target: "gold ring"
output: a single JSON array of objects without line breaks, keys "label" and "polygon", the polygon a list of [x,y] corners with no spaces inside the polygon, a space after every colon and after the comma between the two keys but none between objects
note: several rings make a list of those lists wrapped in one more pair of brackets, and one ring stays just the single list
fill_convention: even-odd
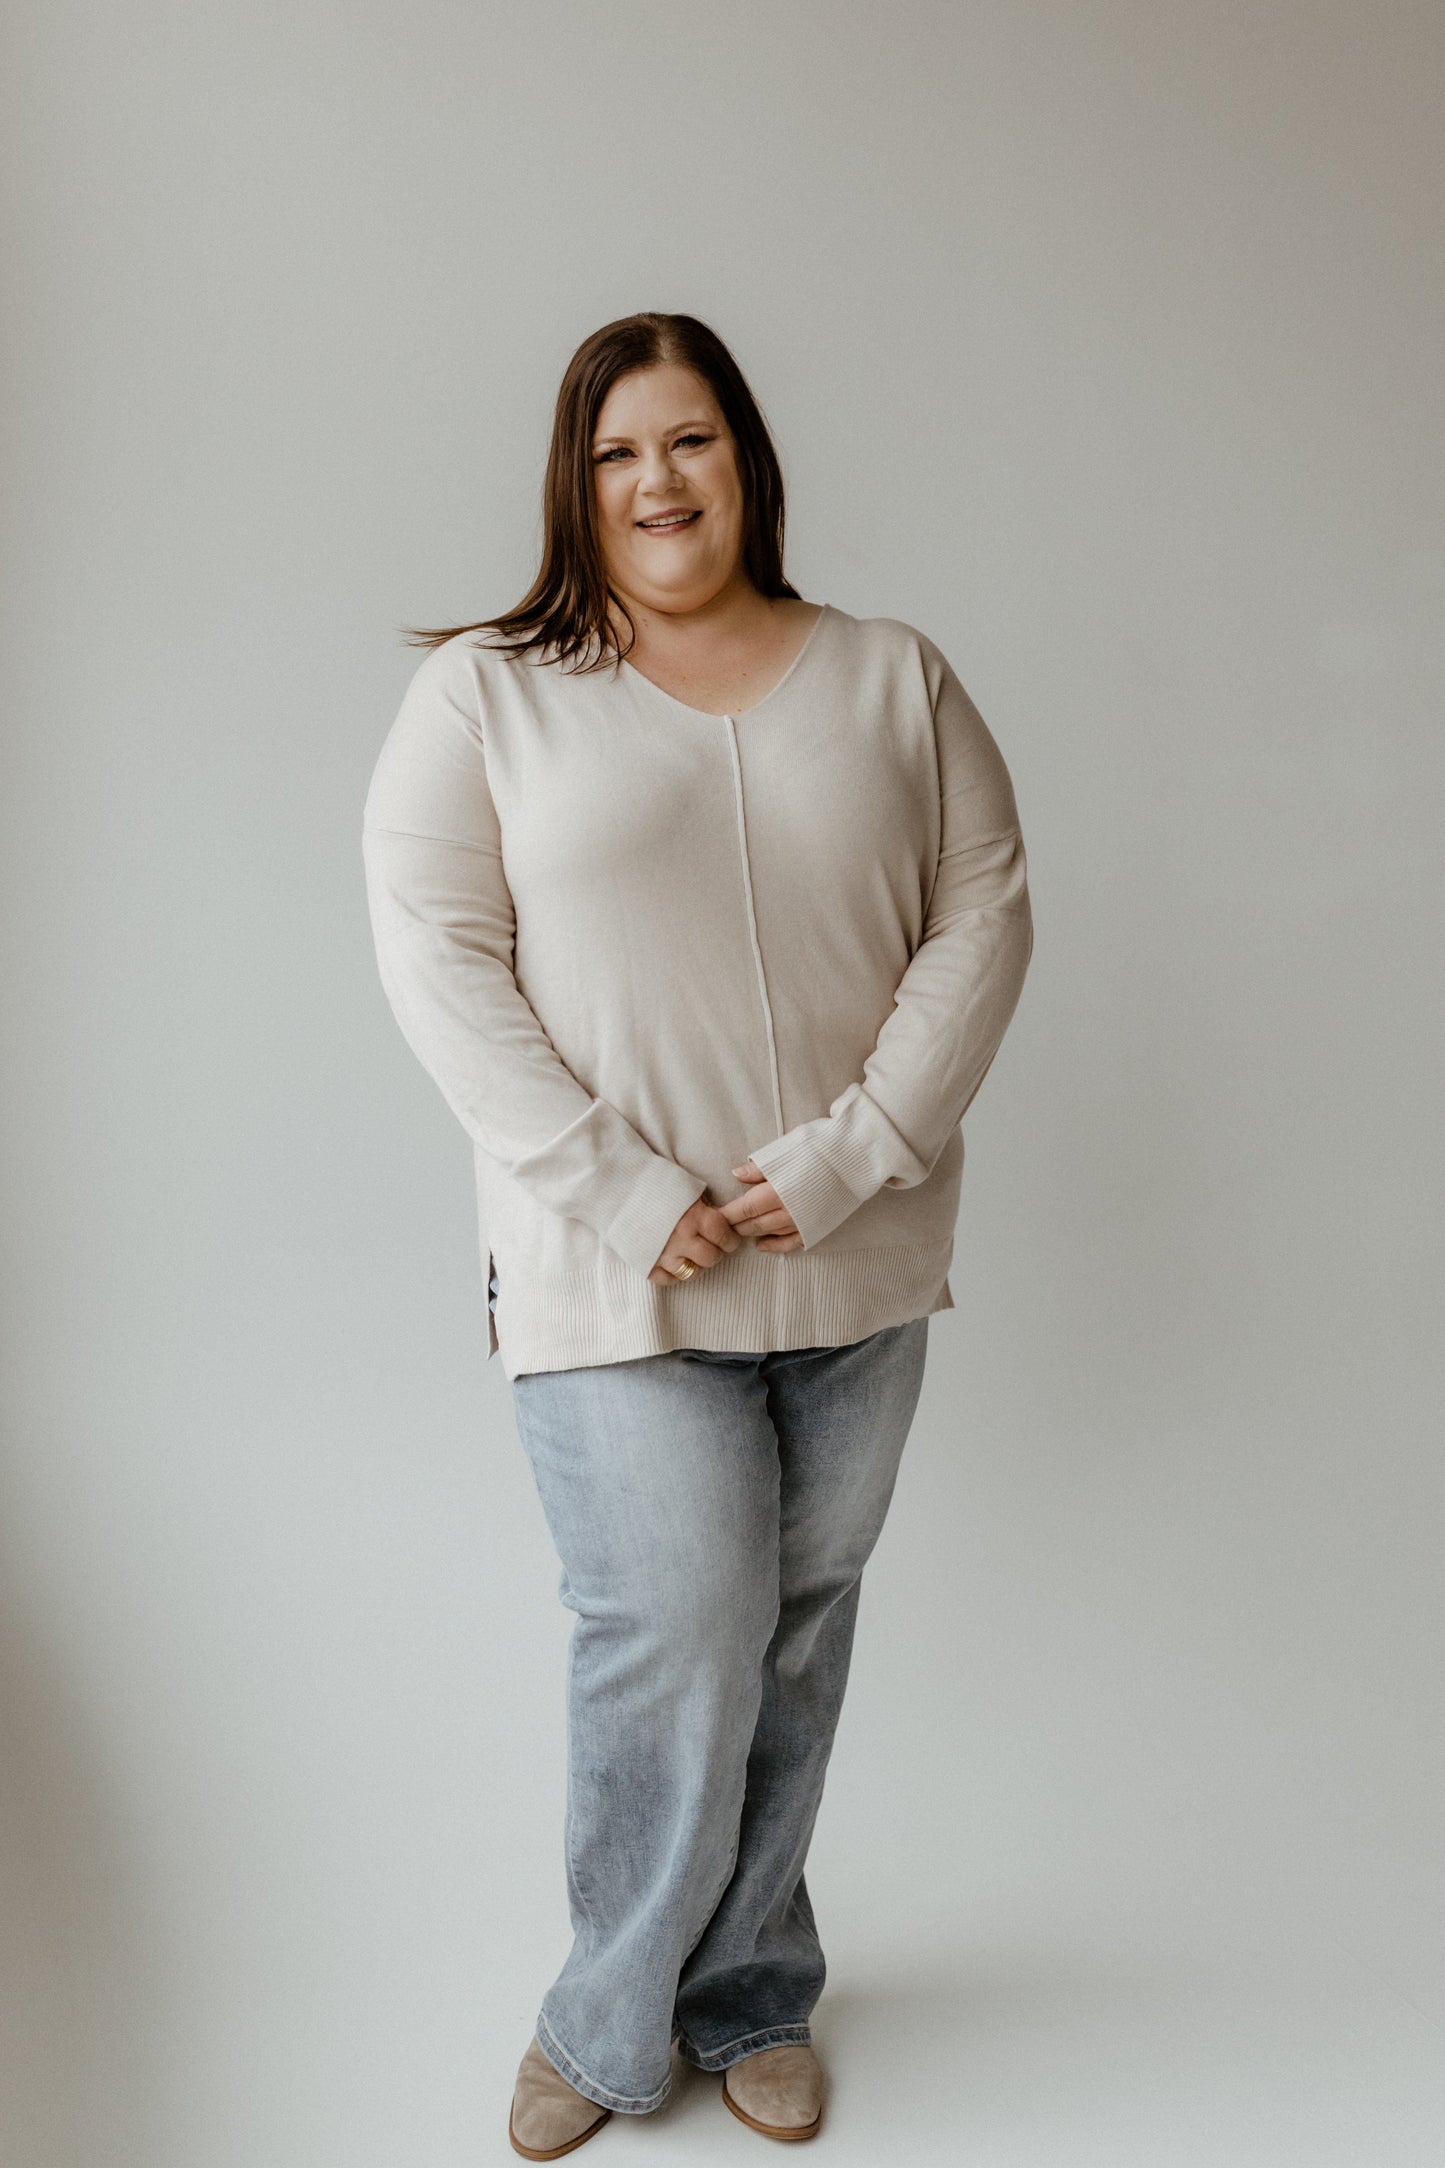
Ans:
[{"label": "gold ring", "polygon": [[697,1269],[693,1261],[687,1259],[681,1269],[674,1272],[673,1276],[675,1280],[684,1281],[693,1276]]}]

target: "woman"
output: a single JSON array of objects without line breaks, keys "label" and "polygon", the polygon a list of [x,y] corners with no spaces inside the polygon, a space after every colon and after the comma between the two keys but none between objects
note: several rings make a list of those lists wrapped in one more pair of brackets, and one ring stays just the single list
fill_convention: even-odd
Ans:
[{"label": "woman", "polygon": [[604,326],[577,350],[558,396],[546,481],[543,566],[529,595],[505,617],[413,636],[426,645],[367,794],[363,848],[381,979],[403,1032],[472,1139],[489,1290],[489,1353],[499,1352],[575,1619],[569,1662],[566,1872],[575,1944],[543,2002],[511,2104],[511,2143],[532,2160],[572,2151],[617,2113],[653,2112],[671,2090],[671,2049],[723,2079],[724,2103],[754,2131],[799,2140],[819,2128],[824,2085],[809,2031],[825,1968],[803,1870],[846,1681],[862,1570],[881,1529],[921,1385],[929,1316],[945,1309],[963,1161],[961,1122],[1013,1016],[1033,946],[1025,856],[1011,780],[992,736],[941,651],[908,624],[806,603],[784,577],[782,477],[765,422],[728,349],[694,317],[647,313]]}]

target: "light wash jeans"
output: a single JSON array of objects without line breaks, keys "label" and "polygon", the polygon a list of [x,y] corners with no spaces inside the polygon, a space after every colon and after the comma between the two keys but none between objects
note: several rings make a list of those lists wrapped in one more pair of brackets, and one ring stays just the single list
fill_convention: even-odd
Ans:
[{"label": "light wash jeans", "polygon": [[714,2072],[766,2047],[807,2040],[826,1969],[803,1872],[844,1694],[863,1570],[884,1522],[922,1382],[929,1320],[923,1316],[850,1345],[754,1354],[687,1350],[595,1366],[518,1375],[512,1386],[518,1428],[562,1567],[560,1599],[575,1612],[567,1679],[568,1765],[564,1847],[574,1947],[542,2002],[536,2037],[552,2064],[584,2095],[623,2114],[654,2111],[671,2091],[673,2042],[690,2063]]}]

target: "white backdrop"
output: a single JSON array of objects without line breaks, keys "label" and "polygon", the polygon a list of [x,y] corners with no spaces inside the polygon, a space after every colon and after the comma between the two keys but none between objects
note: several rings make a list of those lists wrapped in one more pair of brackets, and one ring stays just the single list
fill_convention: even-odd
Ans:
[{"label": "white backdrop", "polygon": [[[699,313],[732,345],[778,435],[790,491],[789,571],[805,597],[918,625],[948,653],[1006,751],[1029,844],[1038,945],[1019,1014],[973,1110],[954,1280],[890,1521],[866,1580],[855,1669],[808,1876],[833,1970],[816,2026],[833,2081],[832,2156],[1032,2168],[1407,2168],[1445,2149],[1445,1880],[1441,1873],[1442,653],[1440,12],[1425,0],[1200,0],[903,0],[354,5],[54,1],[12,15],[5,164],[10,244],[4,1098],[3,2018],[9,2070],[0,2151],[17,2168],[421,2168],[503,2161],[510,2079],[568,1939],[561,1865],[563,1612],[553,1556],[487,1339],[467,1141],[385,1010],[365,921],[359,818],[369,772],[417,656],[396,629],[498,611],[531,579],[550,406],[567,356],[596,325],[642,306]],[[613,2119],[609,2160],[722,2160],[751,2143],[697,2077],[655,2119]]]}]

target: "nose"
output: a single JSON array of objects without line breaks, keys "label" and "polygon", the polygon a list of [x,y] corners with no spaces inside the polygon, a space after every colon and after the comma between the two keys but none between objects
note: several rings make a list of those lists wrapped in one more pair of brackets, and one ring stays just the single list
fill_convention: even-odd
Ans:
[{"label": "nose", "polygon": [[678,473],[666,446],[655,446],[643,452],[638,482],[639,492],[646,495],[669,495],[677,487]]}]

